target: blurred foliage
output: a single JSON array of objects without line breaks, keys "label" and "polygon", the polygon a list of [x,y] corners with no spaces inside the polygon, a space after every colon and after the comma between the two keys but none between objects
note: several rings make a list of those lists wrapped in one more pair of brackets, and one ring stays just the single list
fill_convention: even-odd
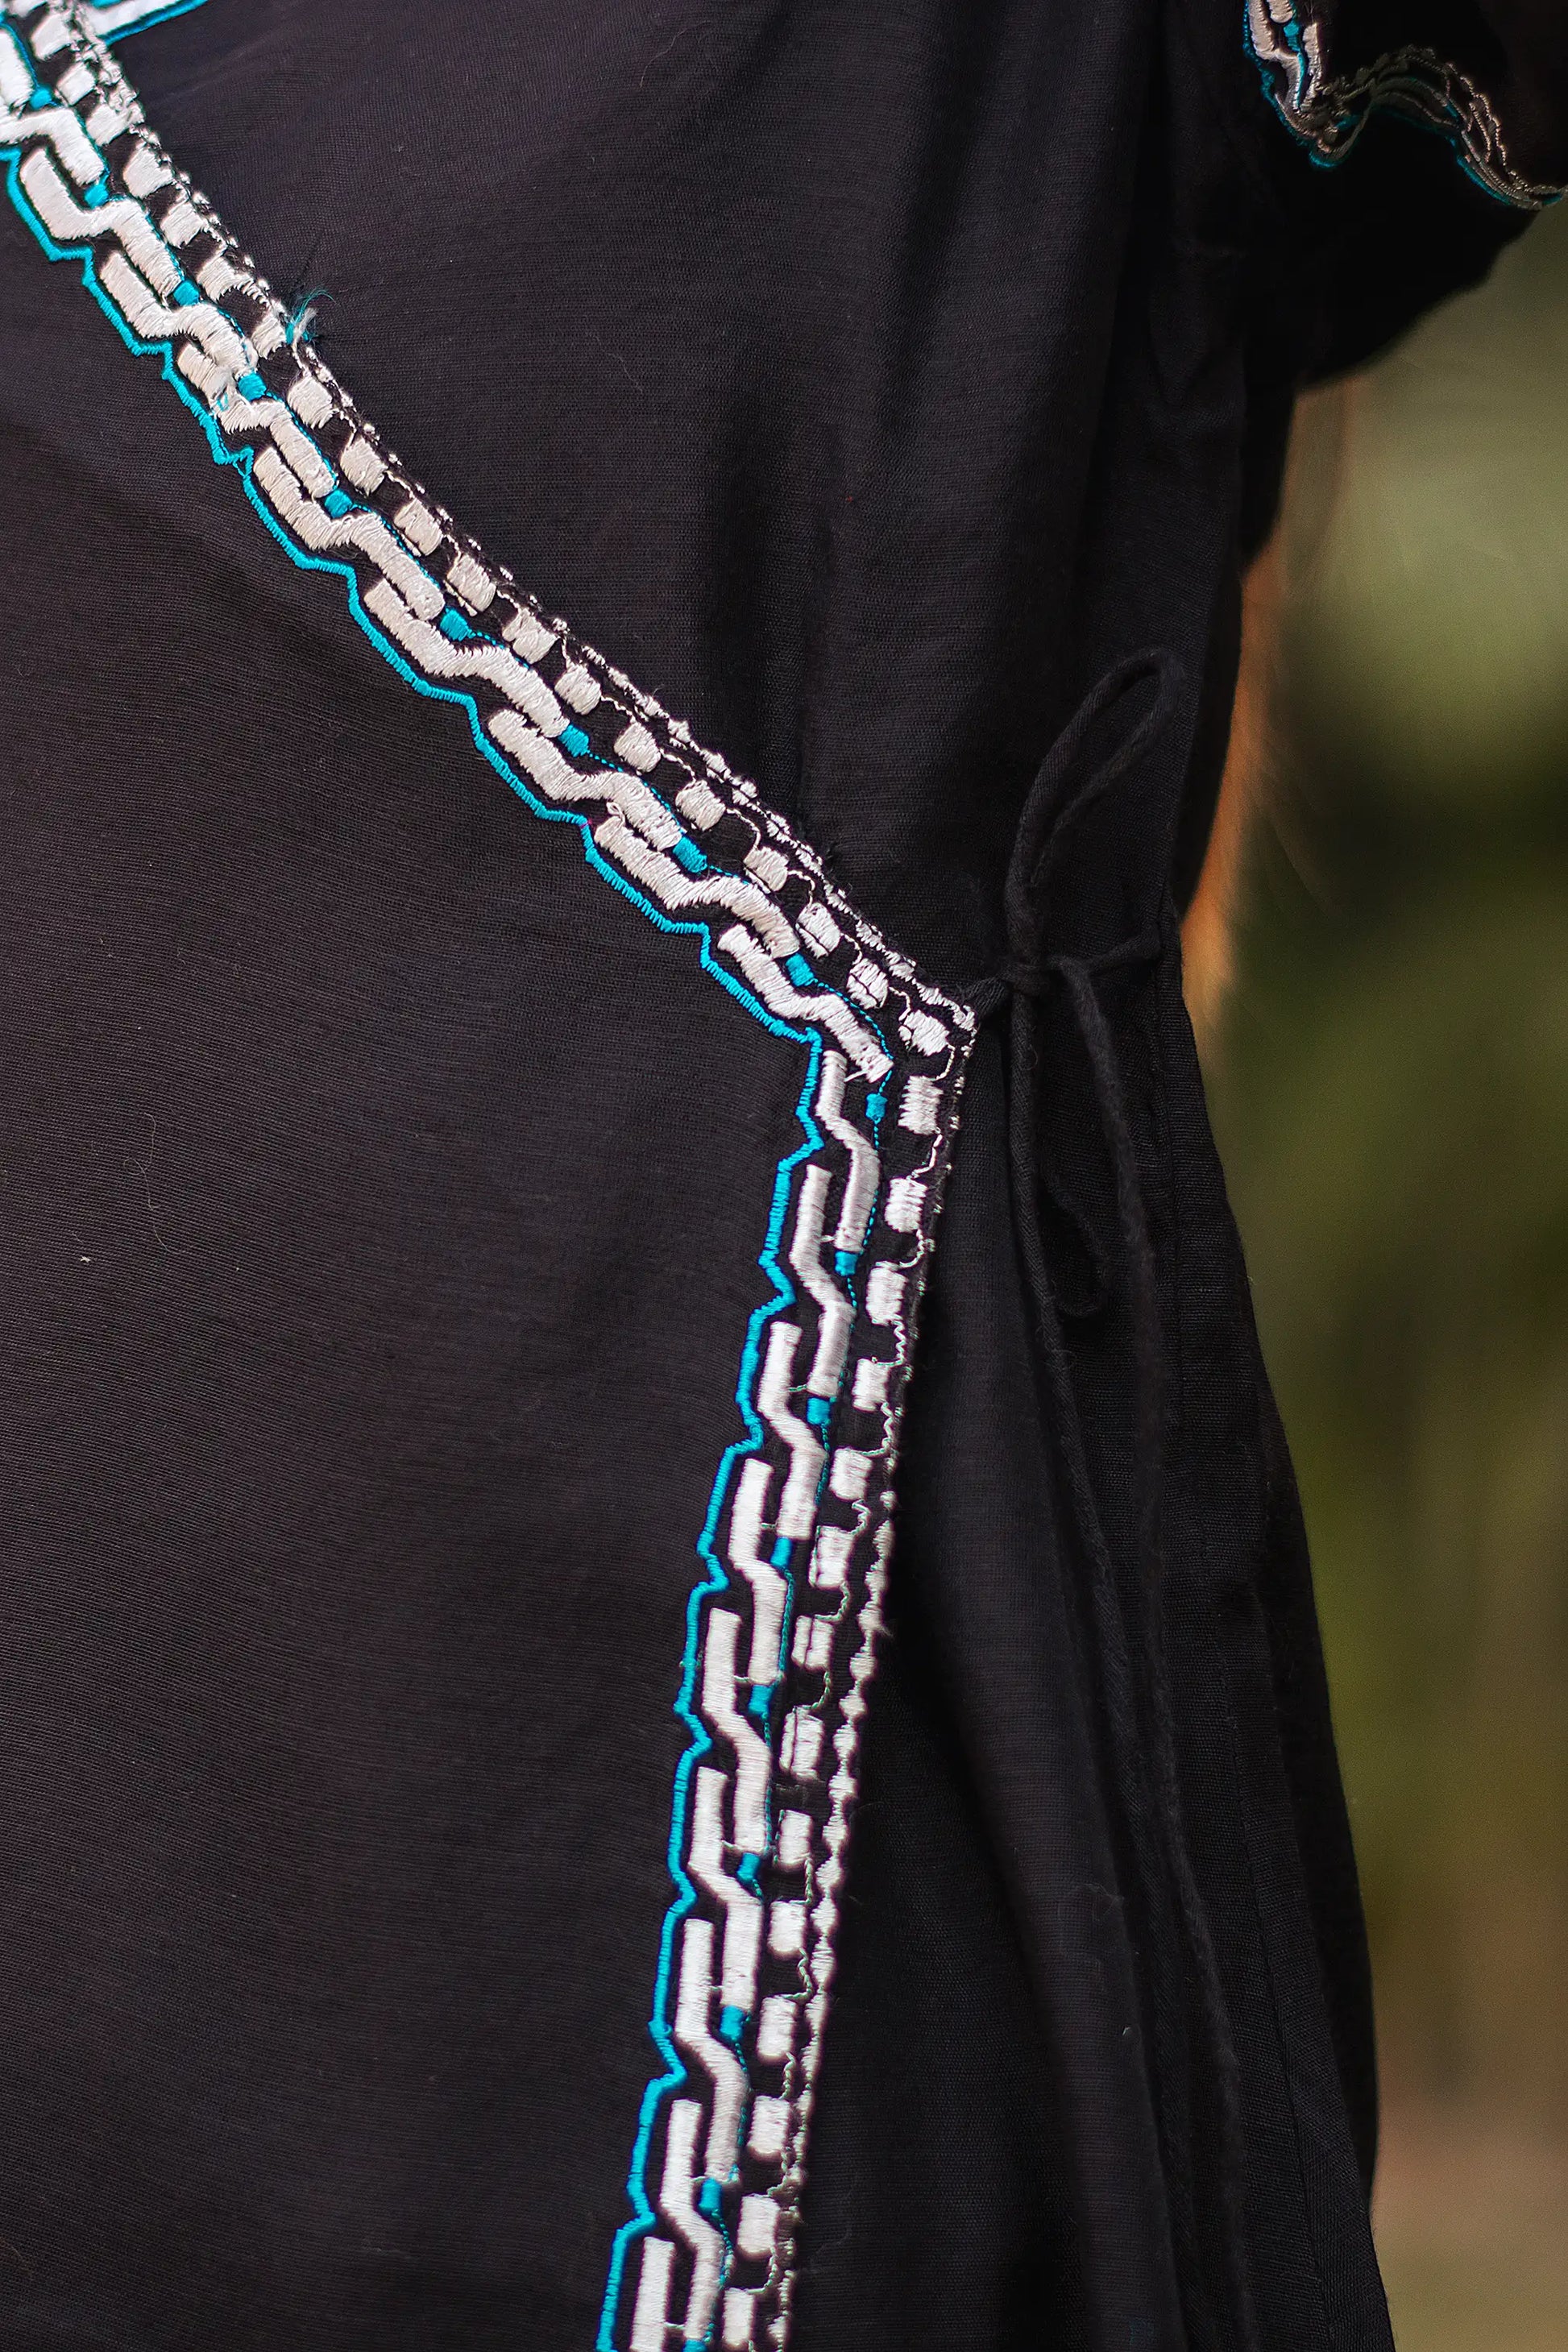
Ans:
[{"label": "blurred foliage", "polygon": [[1479,292],[1452,305],[1349,392],[1320,396],[1304,414],[1280,545],[1273,772],[1241,898],[1236,987],[1211,1055],[1215,1112],[1252,1268],[1259,1318],[1303,1487],[1374,1948],[1386,2074],[1394,2095],[1465,2101],[1568,2129],[1568,205],[1537,223]]}]

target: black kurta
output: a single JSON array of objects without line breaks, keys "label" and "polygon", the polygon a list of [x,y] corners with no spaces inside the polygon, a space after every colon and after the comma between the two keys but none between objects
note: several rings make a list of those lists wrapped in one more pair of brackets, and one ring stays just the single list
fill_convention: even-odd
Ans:
[{"label": "black kurta", "polygon": [[[1527,7],[1317,10],[1231,0],[734,0],[725,7],[262,0],[61,12],[0,6],[0,513],[5,1570],[0,1659],[0,2346],[187,2352],[796,2344],[802,2352],[1356,2352],[1389,2342],[1365,2212],[1376,2117],[1365,1956],[1300,1526],[1181,1002],[1177,916],[1197,874],[1226,740],[1243,563],[1268,528],[1292,397],[1477,275],[1562,169],[1561,38]],[[148,134],[86,19],[125,45]]]}]

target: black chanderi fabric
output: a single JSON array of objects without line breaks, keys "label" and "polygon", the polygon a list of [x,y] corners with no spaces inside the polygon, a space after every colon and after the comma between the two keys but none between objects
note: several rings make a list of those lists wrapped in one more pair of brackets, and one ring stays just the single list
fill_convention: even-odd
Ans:
[{"label": "black chanderi fabric", "polygon": [[[155,125],[278,288],[313,310],[324,359],[458,521],[796,821],[863,908],[944,982],[1006,975],[975,1050],[910,1395],[890,1585],[805,2189],[795,2352],[1386,2352],[1364,2177],[1375,2128],[1365,1958],[1300,1528],[1182,1003],[1174,911],[1194,882],[1226,743],[1242,562],[1268,529],[1296,387],[1364,355],[1486,265],[1517,225],[1413,131],[1373,125],[1341,172],[1315,171],[1264,99],[1235,0],[586,2],[206,0],[125,50]],[[505,793],[451,714],[389,677],[330,586],[289,566],[173,394],[0,202],[3,850],[6,1599],[0,1659],[6,1863],[0,1874],[0,2347],[6,2352],[581,2352],[593,2340],[643,2086],[680,1728],[672,1707],[694,1562],[795,1096],[763,1031]]]}]

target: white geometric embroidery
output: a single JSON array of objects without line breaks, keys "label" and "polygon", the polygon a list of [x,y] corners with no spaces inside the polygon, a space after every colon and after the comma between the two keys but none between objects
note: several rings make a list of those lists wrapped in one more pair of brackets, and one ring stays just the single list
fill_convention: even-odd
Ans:
[{"label": "white geometric embroidery", "polygon": [[[78,258],[92,294],[133,347],[151,351],[294,559],[342,575],[359,624],[403,674],[465,707],[478,748],[532,808],[578,822],[589,857],[665,923],[700,932],[704,963],[773,1033],[795,1042],[813,1074],[799,1111],[805,1143],[783,1163],[770,1265],[779,1295],[756,1318],[750,1433],[722,1465],[679,1706],[694,1742],[677,1792],[675,1895],[653,2022],[662,2071],[650,2086],[634,2163],[632,2216],[616,2236],[601,2336],[618,2352],[674,2352],[684,2344],[781,2347],[789,2326],[793,2250],[865,1707],[890,1550],[889,1493],[911,1338],[975,1018],[899,956],[833,885],[816,856],[741,779],[603,657],[539,610],[398,464],[310,345],[291,341],[284,309],[149,131],[134,95],[79,10],[0,0],[0,147],[13,157],[13,199],[52,259]],[[819,1613],[796,1610],[808,1583]]]}]

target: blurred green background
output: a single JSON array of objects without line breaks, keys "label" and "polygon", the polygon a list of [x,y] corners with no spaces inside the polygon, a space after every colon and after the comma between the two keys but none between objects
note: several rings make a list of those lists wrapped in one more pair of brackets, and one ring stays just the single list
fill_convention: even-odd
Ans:
[{"label": "blurred green background", "polygon": [[1346,394],[1320,395],[1304,415],[1279,557],[1271,768],[1244,871],[1234,992],[1206,1050],[1215,1117],[1252,1266],[1259,1318],[1303,1486],[1376,1966],[1388,2118],[1378,2221],[1401,2352],[1568,2352],[1568,205],[1541,219],[1482,290],[1450,306]]}]

